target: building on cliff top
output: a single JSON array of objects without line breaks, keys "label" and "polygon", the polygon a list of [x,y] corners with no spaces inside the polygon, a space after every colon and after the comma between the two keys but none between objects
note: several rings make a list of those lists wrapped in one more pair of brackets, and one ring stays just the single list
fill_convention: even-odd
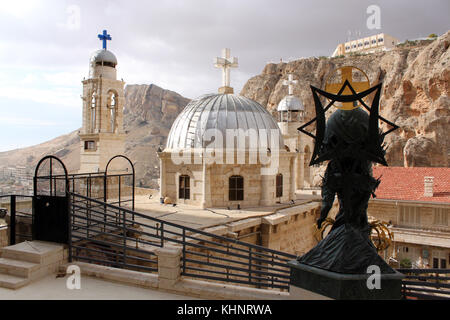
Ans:
[{"label": "building on cliff top", "polygon": [[382,51],[386,51],[390,50],[396,46],[400,41],[396,38],[384,33],[379,33],[381,34],[373,35],[368,37],[352,40],[338,45],[332,55],[332,57],[341,56],[347,55],[353,53],[372,53]]}]

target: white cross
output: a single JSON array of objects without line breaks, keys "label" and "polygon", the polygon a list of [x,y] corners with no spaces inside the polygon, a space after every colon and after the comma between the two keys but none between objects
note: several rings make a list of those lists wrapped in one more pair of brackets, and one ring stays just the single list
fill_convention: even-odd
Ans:
[{"label": "white cross", "polygon": [[288,85],[288,93],[289,95],[293,95],[293,86],[295,83],[296,85],[298,81],[297,80],[293,80],[293,74],[288,74],[288,80],[284,80],[283,83],[284,86]]},{"label": "white cross", "polygon": [[230,68],[237,68],[238,66],[238,60],[235,56],[231,61],[230,53],[230,49],[227,48],[222,50],[222,57],[219,57],[215,58],[214,65],[217,68],[222,68],[223,82],[223,86],[226,87],[230,87]]}]

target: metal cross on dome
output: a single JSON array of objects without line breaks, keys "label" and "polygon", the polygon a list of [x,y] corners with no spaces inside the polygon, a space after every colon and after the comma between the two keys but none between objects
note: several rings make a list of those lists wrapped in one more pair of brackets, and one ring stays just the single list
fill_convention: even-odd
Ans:
[{"label": "metal cross on dome", "polygon": [[112,40],[111,36],[108,33],[107,35],[107,30],[103,30],[103,33],[102,34],[98,34],[98,38],[103,41],[103,49],[106,50],[107,48],[107,42],[108,40]]},{"label": "metal cross on dome", "polygon": [[226,48],[222,50],[222,57],[217,57],[214,62],[214,66],[218,68],[222,68],[223,82],[223,86],[226,87],[230,87],[230,68],[237,68],[238,66],[238,60],[235,56],[231,61],[230,53],[230,49]]},{"label": "metal cross on dome", "polygon": [[288,93],[289,95],[293,95],[293,85],[298,83],[298,81],[297,80],[293,80],[293,74],[289,73],[291,74],[288,74],[288,80],[284,80],[283,83],[284,86],[288,85]]}]

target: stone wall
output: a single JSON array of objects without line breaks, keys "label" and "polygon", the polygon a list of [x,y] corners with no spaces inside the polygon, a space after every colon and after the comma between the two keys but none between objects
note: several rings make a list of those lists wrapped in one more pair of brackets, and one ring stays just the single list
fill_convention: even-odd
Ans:
[{"label": "stone wall", "polygon": [[[278,201],[285,202],[289,202],[293,197],[294,188],[293,187],[293,171],[295,153],[285,152],[280,152],[278,170],[274,173],[270,175],[262,175],[262,165],[260,164],[241,164],[214,164],[208,165],[204,169],[202,164],[197,164],[192,160],[193,164],[174,164],[169,153],[159,153],[161,161],[161,168],[163,168],[161,187],[161,192],[163,197],[169,197],[173,203],[181,203],[198,206],[209,207],[235,207],[239,204],[242,208],[249,207],[273,205]],[[244,179],[244,200],[240,201],[229,201],[228,180],[232,175],[241,175]],[[179,179],[180,175],[186,175],[190,177],[190,199],[179,199]],[[275,180],[278,173],[283,174],[283,190],[282,197],[276,198],[276,187]],[[206,180],[206,187],[205,189],[203,181]],[[246,154],[246,160],[250,155]]]},{"label": "stone wall", "polygon": [[219,235],[225,236],[249,243],[263,246],[272,249],[298,255],[304,254],[315,246],[318,243],[314,236],[315,229],[314,225],[320,212],[320,205],[317,201],[305,204],[282,209],[274,213],[263,217],[248,218],[204,230]]},{"label": "stone wall", "polygon": [[5,247],[9,245],[8,232],[8,228],[6,227],[0,227],[0,248],[1,248]]},{"label": "stone wall", "polygon": [[320,213],[320,207],[319,203],[312,203],[281,210],[272,215],[262,218],[262,245],[269,248],[297,255],[303,255],[316,245],[317,241],[314,237],[315,228],[314,225]]}]

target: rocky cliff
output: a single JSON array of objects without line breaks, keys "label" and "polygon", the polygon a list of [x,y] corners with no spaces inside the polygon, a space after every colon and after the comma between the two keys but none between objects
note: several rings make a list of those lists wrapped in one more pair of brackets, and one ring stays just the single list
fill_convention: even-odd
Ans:
[{"label": "rocky cliff", "polygon": [[373,54],[331,58],[326,57],[302,59],[287,63],[271,64],[266,65],[262,73],[248,80],[240,94],[263,104],[275,116],[278,103],[287,93],[287,88],[281,84],[290,72],[298,82],[294,89],[294,94],[301,98],[306,108],[306,119],[314,118],[314,105],[310,85],[323,88],[328,77],[339,67],[348,65],[358,67],[368,75],[371,85],[383,81],[383,88],[380,106],[382,116],[396,123],[401,128],[386,137],[388,145],[387,159],[390,166],[450,166],[450,141],[449,137],[450,111],[449,89],[450,83],[450,31],[433,41],[426,42],[416,46],[399,46],[391,51]]},{"label": "rocky cliff", "polygon": [[157,180],[159,177],[159,161],[156,154],[157,149],[160,145],[164,146],[173,121],[188,103],[190,100],[172,91],[166,90],[154,85],[127,85],[125,92],[124,129],[127,132],[125,150],[125,154],[132,160],[135,165],[137,180],[137,186],[142,186],[158,188]]}]

